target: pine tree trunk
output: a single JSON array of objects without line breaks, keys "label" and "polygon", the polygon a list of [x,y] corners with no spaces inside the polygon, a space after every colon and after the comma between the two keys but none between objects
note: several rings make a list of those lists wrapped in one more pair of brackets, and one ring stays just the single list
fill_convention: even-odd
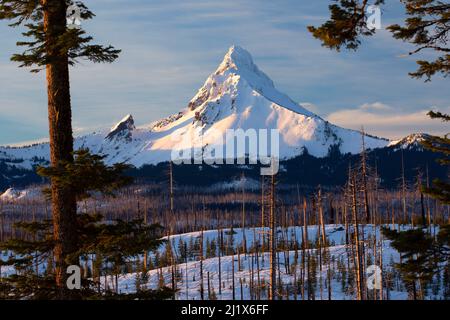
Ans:
[{"label": "pine tree trunk", "polygon": [[200,286],[200,290],[201,300],[204,300],[204,284],[203,265],[203,261],[204,257],[203,252],[203,245],[204,239],[203,228],[202,226],[200,241],[201,241],[200,246]]},{"label": "pine tree trunk", "polygon": [[223,242],[222,241],[222,237],[221,235],[222,233],[220,225],[220,221],[219,223],[218,236],[219,241],[217,242],[219,243],[218,248],[218,270],[219,288],[219,293],[220,297],[222,293],[222,284],[221,265],[221,259]]},{"label": "pine tree trunk", "polygon": [[406,197],[406,186],[405,173],[404,162],[403,149],[401,149],[401,164],[402,184],[402,199],[403,219],[403,224],[405,224],[407,220],[407,216]]},{"label": "pine tree trunk", "polygon": [[[51,165],[55,167],[59,165],[61,161],[73,161],[73,139],[72,135],[70,91],[68,57],[59,53],[53,52],[56,39],[66,31],[66,12],[67,6],[65,1],[55,1],[43,0],[44,14],[44,29],[49,47],[47,54],[54,58],[46,66],[50,147],[50,155]],[[67,277],[66,270],[68,265],[78,264],[78,259],[74,258],[68,259],[69,255],[77,249],[76,218],[76,202],[75,195],[68,187],[52,181],[51,185],[53,222],[55,246],[54,254],[56,269],[56,283],[58,290],[58,299],[68,299],[74,294],[67,289],[66,284]]]},{"label": "pine tree trunk", "polygon": [[349,228],[347,212],[347,207],[348,206],[344,205],[344,215],[345,231],[345,238],[346,244],[348,247],[349,243]]},{"label": "pine tree trunk", "polygon": [[[147,273],[148,259],[148,252],[146,251],[144,252],[143,261],[143,273],[145,274]],[[146,226],[148,222],[147,219],[147,203],[146,201],[144,205],[143,220],[143,221]],[[139,201],[137,202],[138,206],[138,216],[141,217],[140,212]]]},{"label": "pine tree trunk", "polygon": [[417,300],[417,293],[416,284],[415,280],[412,280],[413,296],[413,300]]},{"label": "pine tree trunk", "polygon": [[270,201],[270,260],[270,291],[269,300],[274,300],[276,293],[276,265],[277,261],[276,256],[276,233],[275,210],[275,177],[276,176],[272,175]]},{"label": "pine tree trunk", "polygon": [[362,179],[364,198],[364,206],[366,223],[369,224],[370,222],[371,216],[369,206],[368,194],[367,183],[367,165],[366,156],[365,141],[365,137],[364,128],[362,131],[362,156],[361,160],[362,164]]},{"label": "pine tree trunk", "polygon": [[[379,255],[380,267],[383,271],[383,235],[380,231],[380,250]],[[380,300],[383,300],[383,273],[380,275],[382,276],[381,281],[381,285],[382,283],[380,290]]]},{"label": "pine tree trunk", "polygon": [[357,191],[356,180],[353,175],[352,182],[352,207],[354,224],[356,256],[355,259],[356,272],[357,284],[357,300],[363,300],[363,290],[362,278],[361,255],[360,249],[359,230],[358,216],[357,207],[357,202],[356,189]]},{"label": "pine tree trunk", "polygon": [[235,289],[235,268],[234,253],[234,249],[232,252],[232,300],[236,300]]},{"label": "pine tree trunk", "polygon": [[[254,284],[254,260],[255,254],[251,254],[251,258],[248,259],[249,270],[250,270],[251,275],[250,279],[249,292],[250,300],[253,300],[254,298],[253,294]],[[253,243],[255,243],[254,241]]]},{"label": "pine tree trunk", "polygon": [[188,256],[187,243],[185,242],[184,246],[186,254],[185,261],[185,266],[186,272],[185,270],[186,278],[186,300],[190,299],[189,298],[189,286],[188,269]]},{"label": "pine tree trunk", "polygon": [[264,207],[265,209],[264,192],[264,176],[261,176],[261,222],[262,242],[262,260],[264,263],[265,240],[265,214]]},{"label": "pine tree trunk", "polygon": [[321,235],[322,243],[325,248],[326,245],[326,239],[325,226],[323,210],[322,202],[322,198],[321,189],[319,189],[318,198],[318,203],[319,217],[319,221],[322,233]]},{"label": "pine tree trunk", "polygon": [[427,220],[425,212],[425,208],[424,197],[421,187],[422,189],[422,180],[420,172],[418,176],[417,186],[420,197],[421,211],[421,216],[422,222],[420,223],[424,226],[427,226]]},{"label": "pine tree trunk", "polygon": [[[431,196],[427,195],[427,220],[429,229],[429,233],[431,233],[431,214],[430,201],[430,197]],[[426,185],[428,189],[430,187],[429,178],[428,165],[427,163],[426,170]]]},{"label": "pine tree trunk", "polygon": [[246,228],[245,219],[245,177],[243,174],[243,178],[242,191],[242,219],[241,226],[243,234],[243,249],[242,254],[243,252],[246,257],[247,247],[246,241],[246,237],[245,226]]},{"label": "pine tree trunk", "polygon": [[[259,254],[258,247],[260,246],[257,246],[256,255],[256,259],[257,277],[257,283],[258,281],[257,288],[257,300],[261,300],[260,292],[261,286],[260,268],[259,259]],[[261,255],[264,256],[264,254],[262,251]]]},{"label": "pine tree trunk", "polygon": [[173,182],[173,168],[172,161],[170,161],[169,164],[169,183],[170,191],[169,189],[170,203],[170,210],[173,216],[174,210],[174,201]]},{"label": "pine tree trunk", "polygon": [[[308,237],[307,230],[308,226],[307,215],[307,203],[305,198],[303,198],[303,229],[304,229],[303,233],[302,254],[302,300],[304,300],[305,294],[305,290],[306,266],[306,251],[308,244]],[[308,271],[308,278],[309,276],[309,269]],[[309,277],[308,279],[308,284],[309,282]],[[308,287],[308,291],[309,293],[309,289]]]},{"label": "pine tree trunk", "polygon": [[240,253],[240,249],[238,245],[237,249],[238,265],[238,272],[242,271],[241,268],[241,264]]},{"label": "pine tree trunk", "polygon": [[208,270],[207,274],[207,278],[208,292],[208,300],[211,300],[211,288],[210,277],[210,273]]}]

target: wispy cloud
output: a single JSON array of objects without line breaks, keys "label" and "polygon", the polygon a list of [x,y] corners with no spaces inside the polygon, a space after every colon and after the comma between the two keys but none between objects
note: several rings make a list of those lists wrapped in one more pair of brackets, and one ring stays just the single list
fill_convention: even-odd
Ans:
[{"label": "wispy cloud", "polygon": [[[411,113],[406,112],[380,102],[366,103],[354,109],[345,109],[334,112],[325,117],[331,122],[348,128],[359,129],[364,126],[366,132],[380,136],[394,139],[398,139],[410,133],[417,132],[424,132],[434,134],[444,134],[448,133],[448,125],[437,120],[430,119],[427,114],[430,109],[436,109],[431,107],[427,110],[421,110]],[[450,112],[450,107],[440,110],[444,112]]]}]

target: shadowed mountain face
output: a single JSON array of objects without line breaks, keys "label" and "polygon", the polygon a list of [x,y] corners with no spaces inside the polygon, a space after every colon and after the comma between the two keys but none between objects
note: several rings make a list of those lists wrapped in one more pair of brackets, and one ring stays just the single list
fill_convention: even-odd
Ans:
[{"label": "shadowed mountain face", "polygon": [[[443,156],[422,148],[409,145],[397,145],[378,149],[367,152],[367,164],[371,175],[378,174],[380,188],[397,189],[401,183],[402,165],[403,160],[406,183],[414,190],[419,172],[425,180],[427,175],[430,181],[436,178],[446,179],[449,171],[436,161]],[[360,163],[362,157],[358,154],[342,154],[335,147],[326,157],[316,157],[306,152],[294,158],[286,160],[280,162],[280,170],[277,176],[277,181],[282,185],[299,185],[303,188],[312,189],[320,185],[328,188],[343,187],[348,179],[348,169],[350,165],[355,166]],[[233,185],[240,181],[244,174],[251,188],[259,188],[260,177],[260,165],[177,165],[173,166],[174,178],[177,185],[184,185],[208,187],[214,185]],[[161,163],[157,165],[148,165],[141,168],[132,170],[131,174],[141,182],[156,182],[166,184],[169,163]]]},{"label": "shadowed mountain face", "polygon": [[135,128],[134,121],[133,117],[130,115],[128,115],[122,119],[119,123],[114,126],[108,134],[105,139],[110,140],[110,141],[115,140],[119,141],[122,139],[128,142],[131,141],[132,136],[132,132]]}]

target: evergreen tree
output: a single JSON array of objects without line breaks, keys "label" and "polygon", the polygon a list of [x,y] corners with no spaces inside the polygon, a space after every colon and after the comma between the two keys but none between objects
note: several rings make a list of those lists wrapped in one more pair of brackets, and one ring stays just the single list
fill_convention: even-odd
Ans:
[{"label": "evergreen tree", "polygon": [[180,239],[178,243],[179,260],[180,264],[181,262],[185,262],[188,256],[187,247],[187,246],[186,242],[182,239]]},{"label": "evergreen tree", "polygon": [[[166,298],[171,296],[174,292],[164,287],[156,291],[141,288],[138,292],[130,295],[118,293],[117,283],[118,275],[123,272],[130,272],[129,265],[136,264],[131,270],[140,271],[141,265],[139,258],[145,252],[157,249],[164,241],[160,240],[162,227],[158,225],[146,225],[142,219],[123,221],[119,219],[112,221],[105,221],[102,215],[85,213],[76,215],[74,229],[78,236],[77,247],[66,259],[75,265],[95,257],[94,266],[96,276],[91,280],[83,278],[81,290],[72,290],[71,297],[90,299],[106,298],[129,299],[140,299]],[[5,261],[0,261],[0,265],[12,266],[16,272],[10,276],[0,279],[0,298],[11,299],[56,299],[61,298],[59,285],[56,281],[57,273],[53,272],[51,258],[57,247],[57,241],[54,237],[54,225],[51,221],[45,220],[41,222],[22,222],[15,225],[29,236],[20,239],[14,238],[0,244],[0,250],[10,251],[10,257]],[[104,165],[103,160],[106,156],[91,155],[88,150],[79,150],[73,154],[74,161],[61,162],[60,167],[39,168],[38,173],[55,181],[64,188],[71,189],[76,199],[87,199],[94,191],[114,195],[115,191],[131,182],[131,178],[124,176],[124,171],[130,167],[122,163],[111,166]],[[100,290],[99,279],[104,272],[112,272],[116,279],[115,292],[106,289]],[[46,262],[47,266],[45,273],[39,270]],[[51,194],[52,190],[46,190],[46,194]]]},{"label": "evergreen tree", "polygon": [[[450,165],[450,138],[446,135],[442,137],[436,136],[432,136],[425,140],[421,142],[424,147],[434,152],[440,153],[444,157],[439,160],[440,164],[446,166]],[[438,200],[445,204],[450,204],[450,185],[447,181],[443,181],[439,179],[433,180],[433,185],[429,188],[424,187],[423,189],[425,193]],[[444,114],[437,112],[431,111],[427,114],[434,119],[439,119],[445,122],[450,121],[450,115]]]},{"label": "evergreen tree", "polygon": [[[12,27],[23,26],[26,30],[22,35],[30,40],[17,42],[17,46],[26,47],[23,53],[13,55],[11,59],[16,62],[20,63],[19,67],[32,67],[31,71],[36,72],[45,69],[46,73],[48,100],[48,109],[51,165],[56,169],[60,167],[62,162],[73,162],[73,138],[72,134],[69,66],[73,65],[80,59],[85,59],[95,62],[112,62],[117,58],[120,51],[110,46],[106,47],[90,44],[93,38],[89,36],[80,28],[68,28],[66,16],[69,5],[76,5],[79,9],[81,19],[90,19],[95,16],[81,1],[52,0],[0,0],[0,20],[9,20]],[[52,195],[52,211],[55,246],[53,253],[56,266],[56,281],[59,291],[59,298],[68,298],[71,292],[66,289],[65,285],[67,276],[66,271],[67,266],[76,262],[67,259],[77,249],[78,241],[75,227],[76,223],[76,211],[77,207],[74,193],[66,186],[60,185],[57,181],[52,181],[51,191]]]},{"label": "evergreen tree", "polygon": [[434,275],[438,271],[438,266],[434,260],[434,239],[420,229],[413,229],[400,232],[386,228],[383,229],[383,234],[392,241],[391,246],[397,250],[401,255],[402,261],[403,262],[395,265],[399,271],[405,284],[415,300],[419,299],[420,297],[418,290],[420,288],[424,288],[426,284],[432,280]]},{"label": "evergreen tree", "polygon": [[[450,72],[450,50],[447,45],[450,28],[450,4],[439,0],[400,0],[405,8],[406,16],[403,27],[395,23],[387,28],[392,33],[394,38],[408,42],[416,47],[410,54],[411,56],[429,50],[439,56],[433,61],[420,60],[416,62],[420,66],[416,72],[411,72],[410,77],[419,78],[425,77],[428,82],[434,74],[439,73],[446,77]],[[382,6],[386,2],[383,0],[336,0],[329,7],[331,18],[319,27],[309,26],[308,29],[314,37],[320,40],[323,46],[339,51],[343,47],[353,50],[358,48],[363,37],[375,35],[376,29],[369,28],[366,22],[371,13],[368,9],[370,5]]]},{"label": "evergreen tree", "polygon": [[443,286],[444,290],[443,295],[444,299],[449,300],[450,300],[450,267],[448,264],[445,269],[444,268],[442,283],[443,281]]},{"label": "evergreen tree", "polygon": [[[402,254],[402,258],[406,258],[406,263],[398,264],[397,266],[405,281],[411,285],[414,298],[417,299],[416,285],[416,281],[419,280],[424,282],[432,280],[434,273],[442,269],[439,263],[445,263],[444,270],[444,276],[448,269],[448,265],[450,254],[450,224],[440,226],[440,230],[435,240],[431,238],[423,229],[416,229],[399,232],[386,229],[382,232],[390,239],[394,241],[390,244]],[[450,140],[447,136],[441,137],[433,136],[421,142],[425,147],[435,152],[441,153],[444,157],[438,161],[443,165],[450,165]],[[425,193],[445,204],[450,204],[450,183],[437,179],[433,181],[433,186],[429,188],[425,187],[422,188]],[[440,119],[446,122],[450,120],[449,115],[431,111],[429,114],[430,118]]]}]

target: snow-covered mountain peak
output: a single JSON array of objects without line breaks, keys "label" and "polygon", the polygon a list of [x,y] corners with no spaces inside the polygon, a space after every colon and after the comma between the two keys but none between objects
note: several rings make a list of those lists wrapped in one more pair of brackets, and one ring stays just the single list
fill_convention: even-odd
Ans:
[{"label": "snow-covered mountain peak", "polygon": [[124,138],[127,140],[130,140],[132,135],[132,131],[135,129],[134,120],[131,114],[128,114],[120,121],[114,126],[111,129],[109,133],[106,137],[105,139],[111,140],[115,140],[119,139]]},{"label": "snow-covered mountain peak", "polygon": [[[210,75],[195,96],[189,103],[188,108],[177,114],[158,122],[152,127],[151,131],[159,136],[165,134],[164,138],[159,139],[151,144],[152,150],[184,149],[196,145],[204,146],[217,144],[216,137],[223,137],[228,129],[258,130],[263,129],[277,129],[280,133],[280,158],[289,158],[302,153],[306,148],[310,154],[317,156],[326,156],[331,146],[338,146],[343,153],[356,153],[360,151],[361,134],[356,131],[344,129],[333,125],[308,110],[277,89],[271,79],[262,71],[258,68],[249,52],[239,46],[232,46],[228,51],[216,71]],[[367,136],[368,148],[384,147],[389,141]],[[190,137],[191,141],[183,144],[174,144],[171,133],[175,133],[180,137]]]},{"label": "snow-covered mountain peak", "polygon": [[205,120],[202,116],[206,108],[220,105],[220,109],[223,110],[225,105],[231,107],[231,113],[238,113],[243,111],[236,106],[249,103],[249,99],[259,96],[268,102],[308,117],[319,117],[314,114],[287,96],[276,89],[272,80],[262,71],[258,67],[254,62],[250,53],[241,47],[233,45],[228,51],[216,71],[210,75],[193,99],[189,103],[188,110],[196,110],[198,114],[197,118]]},{"label": "snow-covered mountain peak", "polygon": [[256,89],[263,90],[269,88],[274,88],[274,82],[263,72],[262,72],[254,62],[250,53],[241,47],[233,45],[226,54],[222,62],[216,70],[215,75],[224,75],[228,74],[237,75],[244,78],[248,82]]},{"label": "snow-covered mountain peak", "polygon": [[218,69],[218,71],[222,71],[229,68],[233,68],[237,70],[243,68],[247,68],[254,69],[255,66],[251,54],[246,50],[241,47],[233,44],[225,55],[223,60]]},{"label": "snow-covered mountain peak", "polygon": [[396,140],[389,143],[389,147],[406,149],[415,148],[423,149],[423,147],[421,143],[422,142],[431,137],[429,134],[423,133],[413,133],[399,140]]},{"label": "snow-covered mountain peak", "polygon": [[[276,129],[279,133],[279,159],[290,159],[307,151],[312,156],[325,157],[333,147],[338,147],[342,153],[359,153],[361,148],[361,133],[336,126],[309,111],[278,90],[270,78],[257,67],[249,52],[239,46],[231,46],[216,71],[211,74],[186,108],[180,112],[153,123],[148,127],[136,129],[132,115],[127,115],[108,132],[96,133],[79,137],[75,141],[75,148],[88,148],[95,153],[107,155],[108,163],[126,162],[139,167],[149,164],[154,164],[170,160],[174,151],[191,151],[208,153],[208,146],[225,146],[226,142],[224,138],[228,130],[235,131],[239,129],[250,132],[269,132]],[[21,167],[32,168],[38,159],[49,160],[49,148],[48,143],[26,148],[12,149],[0,148],[0,156],[17,166],[18,161],[22,161]],[[371,149],[387,146],[388,140],[367,136],[366,147]]]},{"label": "snow-covered mountain peak", "polygon": [[115,125],[111,128],[110,132],[112,132],[116,131],[121,128],[126,127],[130,129],[134,128],[134,120],[131,114],[129,114],[127,115]]}]

